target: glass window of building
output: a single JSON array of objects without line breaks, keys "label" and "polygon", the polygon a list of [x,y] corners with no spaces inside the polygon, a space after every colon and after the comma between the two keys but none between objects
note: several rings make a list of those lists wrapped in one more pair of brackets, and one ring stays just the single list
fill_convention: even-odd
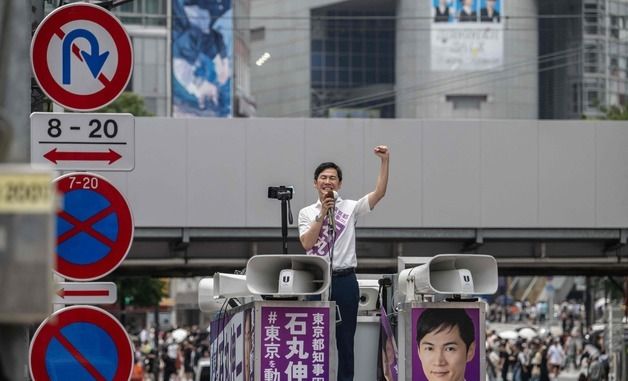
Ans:
[{"label": "glass window of building", "polygon": [[[355,114],[384,117],[394,117],[394,94],[393,89],[395,78],[395,10],[366,11],[358,8],[354,9],[343,8],[338,10],[334,7],[312,10],[311,31],[311,69],[310,76],[312,92],[312,116],[319,117],[338,115],[351,116]],[[373,95],[389,87],[391,91],[382,97]]]},{"label": "glass window of building", "polygon": [[135,0],[124,4],[114,8],[114,12],[124,24],[151,26],[166,26],[167,0]]}]

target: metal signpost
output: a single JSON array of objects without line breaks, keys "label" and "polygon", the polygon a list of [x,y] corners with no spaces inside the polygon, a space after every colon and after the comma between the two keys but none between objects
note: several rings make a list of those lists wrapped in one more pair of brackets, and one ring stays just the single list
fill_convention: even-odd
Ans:
[{"label": "metal signpost", "polygon": [[[33,73],[43,92],[57,104],[74,111],[92,111],[103,107],[115,100],[125,89],[133,69],[133,53],[130,38],[117,18],[101,7],[87,3],[72,3],[55,9],[40,24],[34,34],[31,45],[31,58]],[[134,227],[131,210],[123,195],[102,176],[84,172],[66,174],[53,181],[62,200],[61,208],[57,211],[55,289],[53,298],[44,304],[58,308],[71,304],[111,304],[117,301],[117,289],[115,283],[103,282],[78,283],[64,282],[65,278],[77,281],[94,281],[114,271],[126,257],[132,243]],[[36,381],[82,379],[125,381],[130,378],[133,366],[133,347],[123,326],[109,313],[96,307],[83,305],[61,308],[43,321],[31,341],[29,353],[29,368],[32,379]],[[31,164],[65,170],[131,171],[134,167],[134,118],[131,114],[67,113],[33,113],[31,117]],[[53,294],[49,274],[43,278],[49,283],[47,297]]]}]

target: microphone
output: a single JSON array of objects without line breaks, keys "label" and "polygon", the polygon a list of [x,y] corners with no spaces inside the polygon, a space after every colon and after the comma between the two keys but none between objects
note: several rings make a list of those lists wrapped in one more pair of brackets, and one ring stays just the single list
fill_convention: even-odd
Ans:
[{"label": "microphone", "polygon": [[328,209],[328,214],[329,224],[331,225],[332,231],[335,231],[335,202],[339,194],[335,191],[328,191],[325,196],[327,198],[333,198],[334,200],[334,205],[332,208]]}]

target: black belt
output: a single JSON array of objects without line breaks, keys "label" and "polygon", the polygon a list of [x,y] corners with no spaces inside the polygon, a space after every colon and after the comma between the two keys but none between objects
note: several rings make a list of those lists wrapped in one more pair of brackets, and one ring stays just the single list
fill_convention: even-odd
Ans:
[{"label": "black belt", "polygon": [[332,276],[343,276],[351,274],[355,274],[355,267],[348,267],[350,268],[345,268],[334,270],[332,272]]}]

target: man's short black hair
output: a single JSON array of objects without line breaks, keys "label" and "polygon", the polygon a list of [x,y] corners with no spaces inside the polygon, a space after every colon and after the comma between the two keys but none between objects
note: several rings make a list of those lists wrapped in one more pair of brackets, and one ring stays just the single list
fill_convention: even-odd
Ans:
[{"label": "man's short black hair", "polygon": [[336,164],[332,162],[323,162],[315,169],[314,176],[314,180],[316,181],[321,172],[322,172],[327,169],[336,169],[338,175],[338,179],[341,183],[342,179],[342,171],[340,167]]},{"label": "man's short black hair", "polygon": [[446,330],[453,329],[456,325],[459,330],[461,338],[466,345],[467,351],[470,345],[475,341],[474,326],[472,321],[464,309],[454,308],[426,308],[417,320],[417,332],[416,341],[418,346],[425,335],[434,331],[437,333]]}]

